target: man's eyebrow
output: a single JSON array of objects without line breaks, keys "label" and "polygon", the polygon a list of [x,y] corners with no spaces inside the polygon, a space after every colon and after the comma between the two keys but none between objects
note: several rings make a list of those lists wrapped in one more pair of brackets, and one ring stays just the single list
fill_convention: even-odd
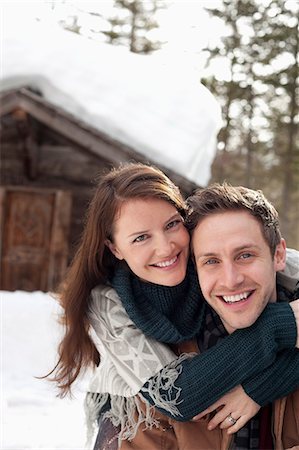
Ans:
[{"label": "man's eyebrow", "polygon": [[[259,247],[259,246],[252,243],[247,243],[249,244],[242,244],[242,245],[235,248],[234,249],[234,253],[237,253],[241,251],[253,249],[258,249]],[[212,252],[200,253],[200,251],[195,254],[194,252],[194,257],[195,255],[196,259],[208,257],[217,257],[218,255],[218,253],[216,252]]]},{"label": "man's eyebrow", "polygon": [[237,252],[247,250],[253,249],[257,249],[261,248],[257,245],[253,243],[247,243],[249,244],[244,244],[238,247],[237,247],[234,249],[236,253]]},{"label": "man's eyebrow", "polygon": [[203,254],[199,253],[193,255],[196,257],[196,259],[201,258],[209,257],[213,257],[217,256],[217,253],[213,252],[210,252],[206,253],[201,253]]}]

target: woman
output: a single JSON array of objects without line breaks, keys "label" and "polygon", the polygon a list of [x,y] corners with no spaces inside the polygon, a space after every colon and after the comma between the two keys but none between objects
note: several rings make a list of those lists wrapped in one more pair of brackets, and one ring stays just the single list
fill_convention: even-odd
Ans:
[{"label": "woman", "polygon": [[[106,417],[111,420],[112,435],[106,439],[107,449],[116,445],[113,425],[119,428],[118,446],[122,448],[142,448],[135,440],[147,435],[147,448],[159,449],[157,433],[162,433],[172,450],[178,448],[174,426],[177,421],[188,421],[228,391],[242,382],[246,387],[246,379],[258,373],[273,362],[279,349],[294,347],[296,339],[296,326],[292,310],[289,305],[269,305],[258,321],[249,329],[235,332],[218,345],[202,354],[190,357],[190,350],[196,350],[196,337],[200,331],[205,309],[192,262],[189,258],[189,235],[184,226],[185,204],[177,187],[159,169],[139,164],[131,164],[112,171],[101,179],[89,208],[86,224],[81,243],[62,288],[61,295],[66,331],[60,346],[55,378],[64,396],[83,368],[98,363],[87,400],[87,406],[94,419]],[[291,392],[296,385],[297,380],[288,378],[285,383]],[[278,357],[276,362],[283,378],[284,368]],[[252,400],[252,416],[259,407]],[[242,363],[242,375],[238,368]],[[281,396],[277,387],[277,397]]]}]

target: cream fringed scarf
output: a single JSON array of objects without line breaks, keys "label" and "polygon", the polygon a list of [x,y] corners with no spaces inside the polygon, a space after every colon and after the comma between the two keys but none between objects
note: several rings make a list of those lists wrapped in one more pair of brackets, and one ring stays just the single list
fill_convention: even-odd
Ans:
[{"label": "cream fringed scarf", "polygon": [[[192,262],[190,260],[186,278],[178,286],[168,287],[142,281],[133,274],[126,265],[120,265],[113,278],[112,284],[119,296],[128,315],[136,327],[140,329],[145,335],[157,341],[170,344],[182,342],[194,338],[201,328],[204,312],[204,304],[197,278]],[[144,424],[146,428],[159,425],[154,417],[154,408],[149,405],[139,393],[133,397],[129,397],[118,395],[105,395],[93,394],[88,395],[89,408],[97,415],[109,401],[109,409],[104,413],[106,418],[110,420],[115,427],[120,427],[119,440],[133,438],[140,424]],[[153,373],[146,386],[139,387],[151,396],[156,407],[160,407],[172,414],[174,417],[180,415],[177,406],[181,389],[176,389],[175,382],[182,369],[181,362],[191,355],[183,355],[157,373]],[[166,399],[160,395],[160,389],[167,384],[172,393],[177,392],[174,397]],[[118,350],[119,357],[124,349],[120,343]]]},{"label": "cream fringed scarf", "polygon": [[[178,358],[169,347],[145,335],[135,325],[129,317],[122,304],[115,290],[106,286],[98,286],[92,290],[89,318],[91,325],[91,336],[101,356],[101,362],[94,372],[86,398],[85,407],[87,423],[89,447],[97,427],[97,420],[101,411],[105,411],[105,417],[109,418],[115,427],[120,427],[119,442],[124,439],[132,439],[136,434],[138,427],[142,422],[144,428],[150,428],[157,425],[154,415],[154,409],[144,398],[141,393],[143,388],[153,398],[156,405],[171,413],[174,417],[179,415],[178,409],[180,389],[176,388],[175,383],[182,369],[181,362],[193,355],[182,355]],[[174,397],[165,398],[160,395],[159,387],[166,385],[178,394]]]}]

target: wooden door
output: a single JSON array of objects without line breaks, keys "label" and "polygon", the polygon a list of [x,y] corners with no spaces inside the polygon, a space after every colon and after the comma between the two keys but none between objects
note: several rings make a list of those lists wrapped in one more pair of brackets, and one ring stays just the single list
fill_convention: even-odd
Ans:
[{"label": "wooden door", "polygon": [[31,291],[35,290],[48,291],[54,290],[64,274],[67,266],[68,246],[68,234],[70,221],[71,201],[71,196],[69,192],[61,191],[52,191],[44,189],[34,189],[19,187],[9,187],[0,189],[1,199],[0,206],[2,237],[1,260],[1,274],[0,289],[5,290],[22,290]]}]

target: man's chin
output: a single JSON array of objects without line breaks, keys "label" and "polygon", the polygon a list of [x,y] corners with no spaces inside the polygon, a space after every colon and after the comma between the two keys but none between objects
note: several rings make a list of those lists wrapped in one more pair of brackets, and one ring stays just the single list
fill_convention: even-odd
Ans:
[{"label": "man's chin", "polygon": [[256,318],[249,320],[248,319],[233,321],[226,322],[222,320],[225,328],[229,334],[230,334],[239,329],[244,329],[249,327],[258,319]]}]

